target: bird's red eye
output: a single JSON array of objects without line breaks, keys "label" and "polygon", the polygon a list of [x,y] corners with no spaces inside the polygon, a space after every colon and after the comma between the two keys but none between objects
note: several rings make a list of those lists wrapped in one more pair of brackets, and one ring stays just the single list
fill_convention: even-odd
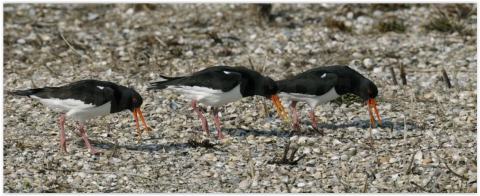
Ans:
[{"label": "bird's red eye", "polygon": [[273,86],[269,86],[269,90],[273,90],[274,87]]},{"label": "bird's red eye", "polygon": [[135,103],[137,102],[137,99],[135,98],[134,97],[132,101]]},{"label": "bird's red eye", "polygon": [[372,94],[372,92],[369,88],[367,91],[368,94]]}]

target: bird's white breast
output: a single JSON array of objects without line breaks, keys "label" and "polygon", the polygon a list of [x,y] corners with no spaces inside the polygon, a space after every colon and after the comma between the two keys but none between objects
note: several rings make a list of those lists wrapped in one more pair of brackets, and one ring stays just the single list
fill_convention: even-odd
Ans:
[{"label": "bird's white breast", "polygon": [[72,116],[78,119],[80,123],[84,123],[88,119],[98,116],[102,116],[110,114],[111,102],[108,102],[100,106],[96,106],[93,104],[87,104],[82,101],[73,99],[69,99],[47,98],[41,98],[33,95],[30,97],[38,100],[43,104],[54,111],[59,112],[66,113],[67,116]]},{"label": "bird's white breast", "polygon": [[237,101],[243,98],[240,92],[240,85],[238,85],[231,90],[227,92],[223,92],[220,90],[213,89],[205,87],[193,86],[168,86],[167,88],[175,90],[186,98],[190,100],[196,99],[199,102],[206,105],[214,107],[220,107],[229,103]]},{"label": "bird's white breast", "polygon": [[300,101],[305,102],[310,105],[311,109],[315,109],[316,107],[317,106],[325,103],[340,97],[335,90],[335,88],[332,88],[331,90],[324,94],[319,96],[313,95],[304,94],[296,93],[289,93],[279,92],[278,95],[281,99],[283,99],[287,101]]}]

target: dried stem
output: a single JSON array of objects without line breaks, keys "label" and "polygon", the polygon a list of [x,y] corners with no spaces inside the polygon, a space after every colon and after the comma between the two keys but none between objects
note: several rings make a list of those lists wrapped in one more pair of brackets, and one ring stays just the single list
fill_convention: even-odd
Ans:
[{"label": "dried stem", "polygon": [[294,148],[291,153],[290,157],[289,162],[293,162],[295,154],[298,150],[298,148]]},{"label": "dried stem", "polygon": [[425,192],[429,192],[428,191],[424,189],[424,188],[413,181],[409,182],[412,184],[417,188]]},{"label": "dried stem", "polygon": [[155,35],[155,39],[163,46],[167,48],[168,48],[168,45],[159,38],[156,36]]},{"label": "dried stem", "polygon": [[415,154],[413,153],[410,160],[409,164],[405,172],[403,173],[406,175],[408,175],[412,167],[414,159]]},{"label": "dried stem", "polygon": [[289,150],[289,148],[291,141],[290,141],[286,144],[284,152],[282,159],[282,162],[285,162],[286,161],[286,157]]},{"label": "dried stem", "polygon": [[393,67],[390,67],[390,71],[392,76],[393,83],[394,85],[398,85],[398,84],[395,74]]},{"label": "dried stem", "polygon": [[363,193],[367,193],[368,187],[368,175],[366,175],[365,178],[363,189],[362,193],[363,191]]},{"label": "dried stem", "polygon": [[449,167],[447,162],[445,161],[444,163],[448,170],[454,174],[456,176],[462,179],[463,180],[464,180],[468,181],[469,179],[461,175],[460,175],[455,172]]},{"label": "dried stem", "polygon": [[119,139],[115,138],[115,142],[114,147],[112,152],[108,158],[110,158],[114,156],[117,151],[118,147],[118,140]]},{"label": "dried stem", "polygon": [[444,78],[445,84],[448,88],[452,88],[449,77],[448,76],[444,68],[442,68],[443,80]]},{"label": "dried stem", "polygon": [[90,61],[88,62],[92,62],[92,60],[86,55],[84,55],[80,54],[77,50],[76,51],[74,47],[69,44],[69,43],[64,37],[62,32],[60,32],[60,35],[65,42],[73,51],[79,55],[81,56],[79,57],[84,57],[84,56]]},{"label": "dried stem", "polygon": [[253,164],[253,160],[251,155],[251,151],[249,148],[248,156],[249,160],[248,160],[250,172],[251,177],[254,178],[255,174],[254,166]]},{"label": "dried stem", "polygon": [[408,85],[407,84],[405,69],[403,63],[400,65],[400,76],[402,80],[402,84],[404,85]]}]

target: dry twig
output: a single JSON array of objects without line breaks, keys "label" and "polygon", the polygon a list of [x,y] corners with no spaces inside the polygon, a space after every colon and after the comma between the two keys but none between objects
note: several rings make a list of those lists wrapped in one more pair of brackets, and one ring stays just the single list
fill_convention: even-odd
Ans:
[{"label": "dry twig", "polygon": [[452,88],[449,77],[448,76],[444,68],[442,68],[442,72],[443,78],[447,87],[450,88]]},{"label": "dry twig", "polygon": [[445,161],[444,163],[447,169],[451,172],[456,176],[462,179],[463,180],[464,180],[468,181],[469,179],[463,176],[458,174],[455,172],[449,167],[447,162]]},{"label": "dry twig", "polygon": [[407,84],[405,69],[403,63],[400,65],[400,76],[402,80],[402,84],[404,85],[408,85]]},{"label": "dry twig", "polygon": [[62,32],[60,32],[60,35],[65,42],[70,48],[71,49],[81,57],[85,57],[89,60],[90,64],[92,61],[89,56],[80,54],[77,50],[74,50],[76,49],[72,46],[70,44],[64,37]]}]

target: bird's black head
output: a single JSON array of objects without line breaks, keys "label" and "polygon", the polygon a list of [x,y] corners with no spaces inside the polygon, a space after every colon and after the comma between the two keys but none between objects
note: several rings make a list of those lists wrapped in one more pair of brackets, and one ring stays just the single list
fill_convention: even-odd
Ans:
[{"label": "bird's black head", "polygon": [[120,100],[116,100],[118,101],[118,105],[121,110],[127,109],[133,112],[135,108],[140,108],[143,102],[143,100],[139,93],[137,92],[132,88],[125,88],[121,91],[121,95]]},{"label": "bird's black head", "polygon": [[276,95],[278,91],[278,87],[275,81],[272,79],[268,77],[261,77],[263,78],[259,78],[256,80],[255,91],[255,95],[263,96],[269,99],[271,99],[272,95]]},{"label": "bird's black head", "polygon": [[360,83],[360,85],[358,89],[357,90],[356,94],[362,98],[363,100],[367,100],[371,98],[375,98],[378,94],[378,90],[376,85],[371,81],[368,79],[364,78]]}]

